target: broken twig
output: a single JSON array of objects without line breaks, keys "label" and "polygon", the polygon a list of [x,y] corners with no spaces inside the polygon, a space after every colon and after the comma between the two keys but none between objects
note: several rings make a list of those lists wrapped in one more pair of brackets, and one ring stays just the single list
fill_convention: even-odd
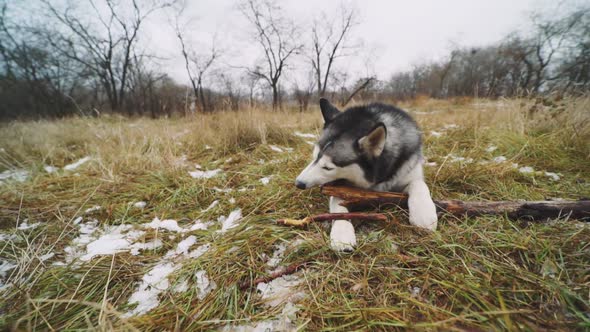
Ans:
[{"label": "broken twig", "polygon": [[277,271],[276,271],[265,277],[260,277],[253,280],[240,282],[239,286],[240,290],[248,289],[256,286],[261,283],[267,283],[282,276],[292,274],[296,272],[306,266],[310,262],[304,262],[302,263],[295,263]]},{"label": "broken twig", "polygon": [[277,220],[277,224],[300,227],[307,225],[312,222],[329,221],[333,220],[346,219],[344,220],[352,219],[366,221],[379,221],[386,222],[390,219],[384,214],[378,213],[366,213],[353,212],[349,213],[329,213],[314,215],[307,217],[303,219],[283,219]]}]

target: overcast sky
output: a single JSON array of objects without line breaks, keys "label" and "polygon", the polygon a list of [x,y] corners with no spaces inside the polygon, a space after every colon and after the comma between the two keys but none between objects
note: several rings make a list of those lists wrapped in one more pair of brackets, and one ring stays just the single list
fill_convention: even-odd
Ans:
[{"label": "overcast sky", "polygon": [[[342,59],[337,65],[348,69],[357,76],[365,74],[377,74],[379,78],[386,79],[394,72],[409,69],[413,64],[439,58],[447,54],[453,45],[466,46],[482,46],[498,41],[513,31],[527,31],[530,26],[530,17],[532,12],[541,12],[553,15],[559,6],[556,1],[542,0],[375,0],[356,1],[343,1],[358,11],[358,23],[350,37],[351,42],[364,44],[358,56]],[[238,0],[187,0],[188,4],[183,13],[183,19],[190,22],[185,28],[191,48],[207,50],[215,37],[217,47],[226,50],[222,63],[233,66],[251,66],[261,53],[252,39],[252,30],[237,7]],[[172,15],[160,13],[145,24],[141,42],[144,47],[157,53],[162,57],[160,70],[167,72],[179,82],[188,82],[178,42],[170,25]],[[309,43],[311,21],[322,12],[335,13],[342,0],[278,0],[284,15],[292,19],[300,26],[302,39]],[[306,68],[302,60],[292,64],[291,76],[303,72]],[[566,0],[560,2],[576,2],[580,0]]]}]

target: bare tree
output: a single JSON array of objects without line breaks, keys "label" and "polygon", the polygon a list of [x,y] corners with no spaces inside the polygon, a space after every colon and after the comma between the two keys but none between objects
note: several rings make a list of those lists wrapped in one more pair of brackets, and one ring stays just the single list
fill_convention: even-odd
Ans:
[{"label": "bare tree", "polygon": [[[124,103],[128,85],[128,78],[133,57],[135,56],[137,42],[142,24],[148,16],[160,9],[170,6],[171,2],[156,1],[142,2],[141,6],[137,0],[126,1],[127,9],[119,1],[109,0],[103,0],[99,3],[94,0],[87,0],[87,4],[93,11],[92,16],[96,17],[101,28],[97,30],[92,28],[92,23],[82,18],[81,14],[77,14],[74,7],[68,7],[61,11],[48,0],[42,0],[49,12],[62,26],[69,34],[56,36],[48,32],[45,36],[59,52],[68,58],[77,62],[97,77],[107,96],[111,109],[118,112]],[[131,15],[124,15],[128,11]]]},{"label": "bare tree", "polygon": [[305,78],[301,80],[295,78],[293,84],[293,94],[299,106],[299,110],[302,112],[307,110],[316,85],[315,83],[314,72],[308,72]]},{"label": "bare tree", "polygon": [[239,110],[240,104],[240,100],[242,96],[242,92],[240,84],[235,84],[240,81],[234,77],[230,74],[219,70],[216,74],[218,85],[219,83],[223,96],[223,100],[224,108],[229,110],[235,111]]},{"label": "bare tree", "polygon": [[346,39],[351,30],[356,24],[356,11],[351,7],[341,6],[338,19],[331,19],[323,12],[320,18],[315,18],[312,28],[312,41],[310,55],[309,55],[316,79],[316,85],[318,97],[325,95],[332,68],[336,59],[348,55],[345,51],[354,48],[345,45]]},{"label": "bare tree", "polygon": [[[535,32],[531,38],[523,41],[526,48],[524,53],[521,58],[527,67],[532,93],[538,94],[545,83],[558,78],[559,74],[555,75],[551,75],[552,67],[554,67],[557,59],[556,58],[563,54],[564,47],[578,26],[582,26],[587,18],[589,10],[587,6],[586,8],[576,11],[569,15],[555,19],[545,19],[538,15],[533,17]],[[583,44],[582,40],[577,40],[572,43],[577,46]]]},{"label": "bare tree", "polygon": [[182,56],[185,62],[185,69],[191,83],[195,100],[200,106],[201,112],[208,112],[212,110],[212,104],[206,100],[203,86],[206,76],[220,58],[222,53],[216,46],[215,38],[212,40],[210,49],[206,52],[197,52],[192,48],[189,47],[185,38],[185,34],[180,26],[181,15],[185,8],[184,2],[179,9],[175,21],[175,33],[180,43]]},{"label": "bare tree", "polygon": [[344,101],[342,104],[343,107],[347,105],[354,97],[354,96],[358,94],[369,87],[370,85],[376,81],[376,77],[366,77],[368,78],[363,78],[359,79],[357,83],[355,88],[350,94]]},{"label": "bare tree", "polygon": [[570,14],[554,23],[554,25],[561,26],[561,30],[564,35],[561,47],[558,51],[558,64],[547,78],[551,88],[559,89],[564,92],[568,91],[576,93],[588,91],[590,87],[590,5],[586,5],[575,10]]},{"label": "bare tree", "polygon": [[446,96],[447,92],[445,88],[445,82],[450,71],[451,71],[454,61],[457,56],[457,52],[456,51],[452,51],[447,61],[441,66],[440,71],[440,77],[439,84],[438,93],[437,93],[439,98]]},{"label": "bare tree", "polygon": [[215,46],[215,42],[213,42],[211,48],[207,54],[198,54],[194,51],[188,50],[181,31],[177,28],[176,33],[181,45],[181,50],[185,63],[185,68],[193,90],[195,100],[200,104],[201,111],[206,112],[211,111],[211,105],[206,101],[204,91],[203,83],[206,75],[221,55],[220,51]]},{"label": "bare tree", "polygon": [[148,68],[149,60],[145,57],[134,56],[130,69],[128,83],[128,96],[126,99],[126,106],[129,115],[134,112],[140,115],[144,115],[149,111],[151,118],[156,118],[163,110],[163,96],[157,91],[161,82],[169,79],[167,75]]},{"label": "bare tree", "polygon": [[247,86],[248,96],[248,104],[250,108],[253,108],[255,103],[255,94],[257,89],[259,88],[260,78],[258,75],[254,75],[250,72],[248,72],[244,74],[244,78],[243,80]]},{"label": "bare tree", "polygon": [[280,80],[292,56],[298,53],[303,46],[297,42],[297,30],[293,22],[285,18],[280,15],[280,7],[269,0],[246,0],[240,7],[243,14],[254,27],[256,33],[255,38],[264,53],[264,64],[255,66],[254,68],[248,69],[251,74],[258,77],[266,82],[272,91],[272,105],[273,109],[280,108]]},{"label": "bare tree", "polygon": [[[9,13],[8,4],[2,4],[0,8],[0,118],[30,118],[64,116],[80,111],[72,96],[77,95],[82,96],[87,89],[83,89],[82,80],[80,69],[72,62],[51,51],[45,38],[29,27],[27,22],[21,22]],[[14,4],[11,9],[18,6]]]}]

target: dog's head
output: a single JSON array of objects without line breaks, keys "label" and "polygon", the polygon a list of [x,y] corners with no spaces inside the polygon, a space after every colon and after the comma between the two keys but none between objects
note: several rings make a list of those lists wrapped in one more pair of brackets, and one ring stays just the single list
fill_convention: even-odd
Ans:
[{"label": "dog's head", "polygon": [[360,187],[369,187],[370,185],[366,177],[366,167],[383,153],[387,133],[385,125],[381,123],[376,124],[359,117],[347,116],[347,111],[341,112],[326,99],[322,98],[320,102],[320,107],[324,121],[324,128],[320,139],[314,146],[311,162],[298,176],[295,182],[296,186],[301,189],[309,188],[338,180],[344,180]]}]

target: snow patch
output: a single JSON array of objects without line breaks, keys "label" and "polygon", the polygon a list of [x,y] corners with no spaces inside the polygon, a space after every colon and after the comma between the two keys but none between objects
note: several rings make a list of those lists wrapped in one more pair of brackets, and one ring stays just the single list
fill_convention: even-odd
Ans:
[{"label": "snow patch", "polygon": [[271,150],[272,150],[276,152],[284,152],[283,149],[282,149],[279,147],[274,145],[270,145]]},{"label": "snow patch", "polygon": [[143,226],[144,228],[159,229],[164,229],[170,231],[178,232],[182,232],[183,228],[179,227],[177,221],[172,219],[161,220],[157,217],[156,217],[149,223],[144,223]]},{"label": "snow patch", "polygon": [[531,167],[529,166],[519,167],[519,172],[525,174],[529,174],[534,172],[534,169]]},{"label": "snow patch", "polygon": [[491,145],[487,147],[485,151],[487,152],[491,152],[490,153],[495,151],[496,149],[497,151],[497,146]]},{"label": "snow patch", "polygon": [[92,222],[81,224],[79,225],[80,229],[80,235],[72,241],[72,245],[64,248],[64,252],[67,254],[65,258],[68,263],[79,257],[84,253],[81,248],[97,238],[92,234],[96,231],[96,223]]},{"label": "snow patch", "polygon": [[465,164],[473,163],[474,159],[472,158],[467,158],[459,156],[453,155],[454,154],[450,154],[446,156],[451,159],[449,160],[452,162],[466,163]]},{"label": "snow patch", "polygon": [[228,231],[228,230],[236,227],[239,225],[238,222],[242,217],[241,209],[236,209],[229,214],[228,217],[222,216],[218,217],[218,222],[222,224],[222,229],[216,232],[220,233],[224,233]]},{"label": "snow patch", "polygon": [[14,269],[17,265],[14,264],[8,261],[0,260],[0,279],[1,279],[5,278],[10,270]]},{"label": "snow patch", "polygon": [[139,255],[140,250],[152,250],[158,248],[163,244],[161,240],[159,239],[154,239],[156,240],[144,243],[139,242],[132,244],[130,247],[130,251],[131,255],[135,256]]},{"label": "snow patch", "polygon": [[216,187],[213,187],[212,189],[217,192],[222,193],[228,193],[233,191],[233,189],[231,188],[224,188],[224,189]]},{"label": "snow patch", "polygon": [[445,129],[455,129],[460,128],[460,126],[456,124],[454,124],[450,123],[452,124],[447,124],[442,127]]},{"label": "snow patch", "polygon": [[[148,312],[159,305],[159,295],[170,287],[168,276],[175,271],[182,267],[182,263],[175,264],[169,260],[180,258],[198,258],[212,247],[210,243],[205,244],[190,252],[189,249],[195,244],[197,240],[195,236],[189,236],[178,244],[176,249],[169,251],[160,262],[144,275],[142,282],[138,285],[137,289],[128,300],[129,305],[137,303],[136,308],[124,314],[124,317],[144,314]],[[195,276],[198,292],[199,299],[203,299],[213,290],[217,287],[215,282],[210,280],[203,269],[196,272]],[[173,292],[183,292],[188,290],[188,280],[184,280],[174,285]]]},{"label": "snow patch", "polygon": [[189,253],[188,256],[190,258],[198,258],[210,250],[211,246],[210,242],[205,244],[198,247],[194,250]]},{"label": "snow patch", "polygon": [[298,131],[297,131],[293,134],[299,137],[306,138],[316,138],[317,136],[317,135],[310,133],[302,133]]},{"label": "snow patch", "polygon": [[534,167],[527,166],[523,166],[525,167],[521,167],[518,169],[520,173],[527,174],[532,174],[540,176],[543,175],[547,177],[553,181],[559,181],[561,177],[558,173],[553,172],[541,171],[536,171],[532,168]]},{"label": "snow patch", "polygon": [[209,226],[210,226],[214,223],[212,222],[203,222],[199,219],[195,221],[193,225],[191,225],[188,229],[188,231],[203,230],[207,230]]},{"label": "snow patch", "polygon": [[134,203],[133,202],[133,207],[140,209],[142,209],[146,207],[147,205],[148,204],[144,201],[139,201]]},{"label": "snow patch", "polygon": [[291,274],[282,276],[273,280],[268,283],[259,283],[257,286],[257,290],[260,294],[262,299],[268,306],[275,307],[284,302],[295,302],[306,295],[302,292],[296,290],[296,287],[302,283],[302,280],[298,274]]},{"label": "snow patch", "polygon": [[226,325],[219,330],[222,332],[258,332],[281,331],[298,331],[297,327],[294,323],[297,317],[296,313],[300,310],[292,302],[288,302],[283,309],[280,315],[272,319],[255,322],[249,324],[235,325]]},{"label": "snow patch", "polygon": [[212,209],[218,205],[220,201],[216,200],[212,202],[206,209],[202,209],[201,212],[204,213]]},{"label": "snow patch", "polygon": [[78,168],[85,163],[91,160],[92,159],[89,156],[82,158],[75,162],[67,165],[62,168],[67,171],[71,171],[76,169]]},{"label": "snow patch", "polygon": [[178,283],[174,286],[173,291],[176,293],[182,293],[187,291],[188,289],[188,281],[186,280],[182,280],[182,281]]},{"label": "snow patch", "polygon": [[28,178],[29,174],[29,172],[25,170],[16,169],[14,170],[7,170],[1,173],[0,174],[0,182],[2,182],[12,180],[19,182],[23,182]]},{"label": "snow patch", "polygon": [[0,260],[0,292],[9,287],[9,285],[5,284],[6,280],[6,276],[7,276],[10,270],[11,270],[18,266],[8,261]]},{"label": "snow patch", "polygon": [[17,235],[16,234],[12,234],[0,233],[0,242],[9,241],[16,239]]},{"label": "snow patch", "polygon": [[199,300],[203,300],[210,292],[214,290],[217,286],[215,282],[209,279],[205,270],[200,270],[195,273],[196,284],[198,291],[198,292],[197,296]]},{"label": "snow patch", "polygon": [[39,259],[42,263],[43,262],[47,260],[50,259],[55,256],[55,253],[51,252],[48,253],[43,255],[39,257]]},{"label": "snow patch", "polygon": [[[114,254],[128,251],[133,255],[138,255],[141,250],[158,248],[163,244],[159,239],[146,243],[133,243],[138,239],[144,235],[146,231],[138,230],[134,230],[132,225],[127,224],[115,226],[107,226],[102,229],[97,228],[98,222],[95,218],[93,221],[78,224],[80,235],[72,241],[70,245],[63,249],[66,255],[65,262],[70,263],[79,258],[82,261],[88,261],[97,256]],[[64,265],[65,263],[56,262],[54,265]]]},{"label": "snow patch", "polygon": [[544,172],[545,176],[550,177],[548,178],[552,178],[550,179],[554,181],[558,181],[560,180],[560,176],[556,173],[552,172]]},{"label": "snow patch", "polygon": [[264,177],[258,180],[260,181],[263,185],[265,185],[269,184],[271,177]]},{"label": "snow patch", "polygon": [[442,136],[442,133],[440,132],[435,131],[431,131],[430,134],[432,137],[436,137],[437,138]]},{"label": "snow patch", "polygon": [[176,265],[170,262],[161,262],[151,269],[147,274],[143,276],[142,281],[138,288],[131,296],[128,301],[129,304],[137,303],[137,306],[132,310],[124,314],[123,317],[127,318],[136,315],[143,315],[159,305],[159,301],[158,297],[160,293],[167,290],[169,286],[168,276],[182,266],[180,265]]},{"label": "snow patch", "polygon": [[20,230],[26,230],[33,229],[39,226],[40,226],[41,223],[39,222],[32,224],[28,224],[27,220],[25,220],[19,225],[18,225],[17,229]]},{"label": "snow patch", "polygon": [[275,245],[275,251],[273,252],[273,256],[271,257],[267,263],[268,266],[273,268],[278,266],[283,258],[285,252],[287,248],[286,245],[282,244]]},{"label": "snow patch", "polygon": [[59,168],[49,165],[45,165],[43,168],[45,171],[46,172],[50,174],[53,173],[57,172],[59,169]]},{"label": "snow patch", "polygon": [[497,156],[492,159],[493,162],[497,163],[501,163],[506,161],[508,159],[504,156]]},{"label": "snow patch", "polygon": [[86,209],[84,213],[86,214],[90,214],[101,210],[102,208],[101,206],[97,205],[94,206],[90,208]]},{"label": "snow patch", "polygon": [[103,255],[111,255],[122,252],[129,251],[132,243],[145,233],[142,231],[134,231],[123,234],[133,226],[129,225],[120,225],[118,226],[111,226],[107,227],[105,234],[101,235],[98,239],[88,243],[86,247],[87,253],[81,256],[79,260],[86,261],[90,261],[93,257]]},{"label": "snow patch", "polygon": [[196,236],[191,235],[185,239],[178,243],[177,248],[173,250],[168,251],[166,255],[164,257],[165,259],[169,259],[182,255],[187,257],[190,247],[194,245],[197,241]]},{"label": "snow patch", "polygon": [[213,169],[215,170],[210,170],[204,171],[198,170],[190,172],[189,173],[190,176],[197,179],[208,179],[213,177],[219,174],[222,170],[220,169]]}]

